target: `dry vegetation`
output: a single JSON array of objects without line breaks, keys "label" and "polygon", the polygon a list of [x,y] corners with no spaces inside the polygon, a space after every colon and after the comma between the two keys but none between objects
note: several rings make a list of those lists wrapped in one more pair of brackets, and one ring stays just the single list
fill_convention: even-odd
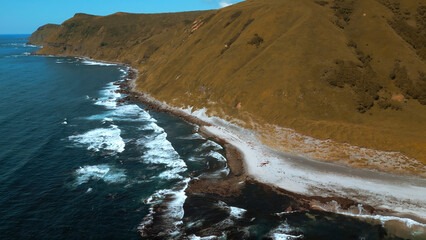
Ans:
[{"label": "dry vegetation", "polygon": [[[135,14],[117,13],[106,17],[78,14],[58,27],[40,28],[29,41],[45,45],[38,53],[89,57],[102,60],[118,61],[130,64],[139,69],[140,73],[137,83],[137,89],[175,106],[194,106],[198,108],[207,107],[211,113],[239,120],[245,127],[254,128],[253,122],[294,129],[299,133],[319,139],[326,139],[372,149],[401,152],[409,159],[417,159],[415,166],[426,163],[426,67],[425,56],[426,42],[425,17],[426,7],[424,1],[418,0],[297,0],[248,0],[223,9],[213,11],[160,14]],[[358,158],[359,166],[366,166],[365,161]],[[327,159],[327,154],[321,154],[321,159]],[[411,165],[408,159],[404,166]]]}]

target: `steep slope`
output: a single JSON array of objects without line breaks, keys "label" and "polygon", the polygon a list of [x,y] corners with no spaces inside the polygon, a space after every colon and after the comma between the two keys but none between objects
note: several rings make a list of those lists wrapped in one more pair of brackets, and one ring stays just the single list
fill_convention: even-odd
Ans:
[{"label": "steep slope", "polygon": [[28,44],[41,45],[44,41],[46,37],[52,34],[53,34],[53,32],[57,31],[60,26],[61,25],[53,24],[47,24],[38,28],[37,31],[32,34],[29,39]]},{"label": "steep slope", "polygon": [[264,142],[278,149],[323,160],[336,161],[353,166],[424,175],[426,171],[426,64],[425,59],[426,35],[425,4],[420,0],[338,0],[330,1],[298,0],[249,0],[226,8],[212,11],[145,15],[119,13],[104,17],[79,14],[64,23],[54,32],[48,34],[39,53],[89,57],[102,60],[115,61],[131,64],[140,70],[136,88],[171,105],[181,107],[193,106],[197,109],[207,108],[210,114],[229,119],[257,131]]}]

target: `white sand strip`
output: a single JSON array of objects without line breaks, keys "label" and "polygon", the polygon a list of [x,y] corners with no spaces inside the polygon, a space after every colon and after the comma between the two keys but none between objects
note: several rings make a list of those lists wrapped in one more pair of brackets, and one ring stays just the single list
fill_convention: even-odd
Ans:
[{"label": "white sand strip", "polygon": [[[361,169],[355,169],[330,163],[315,161],[302,156],[291,155],[269,148],[258,140],[255,133],[219,118],[207,116],[205,108],[195,111],[191,108],[186,109],[171,107],[164,102],[159,101],[144,93],[139,93],[142,100],[161,109],[181,117],[190,116],[210,124],[212,126],[202,126],[203,130],[224,140],[233,145],[240,150],[244,158],[244,163],[247,174],[259,182],[267,184],[298,194],[310,196],[345,198],[374,207],[376,210],[391,211],[387,214],[393,217],[376,215],[370,218],[384,221],[391,220],[398,220],[409,225],[415,225],[426,228],[426,179]],[[354,213],[341,211],[337,209],[324,209],[352,216]],[[369,218],[361,208],[357,215],[361,218]],[[131,84],[134,89],[134,79]]]},{"label": "white sand strip", "polygon": [[[411,216],[420,221],[420,225],[426,226],[426,180],[421,178],[398,175],[368,170],[356,169],[329,163],[314,161],[304,157],[287,154],[271,149],[257,140],[254,133],[219,119],[203,117],[201,113],[195,113],[199,118],[214,125],[204,126],[203,130],[227,141],[239,149],[244,157],[247,174],[260,182],[275,186],[291,192],[307,196],[340,197],[347,198],[373,207],[377,209],[396,211],[398,216]],[[417,223],[402,217],[401,221],[411,224]]]}]

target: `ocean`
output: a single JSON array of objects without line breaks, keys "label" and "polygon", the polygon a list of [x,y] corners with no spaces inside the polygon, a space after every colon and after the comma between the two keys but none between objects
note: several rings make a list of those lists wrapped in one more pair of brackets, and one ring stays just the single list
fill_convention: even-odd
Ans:
[{"label": "ocean", "polygon": [[26,45],[28,35],[0,35],[0,239],[239,239],[398,239],[393,236],[389,236],[381,224],[368,223],[355,218],[312,210],[288,210],[298,199],[280,195],[263,186],[247,182],[240,195],[223,197],[216,194],[198,193],[187,194],[185,190],[193,179],[209,179],[217,182],[229,174],[223,146],[198,134],[197,127],[169,114],[150,111],[141,104],[122,100],[126,95],[118,92],[118,83],[124,79],[129,69],[125,66],[97,62],[79,58],[30,55],[39,47]]}]

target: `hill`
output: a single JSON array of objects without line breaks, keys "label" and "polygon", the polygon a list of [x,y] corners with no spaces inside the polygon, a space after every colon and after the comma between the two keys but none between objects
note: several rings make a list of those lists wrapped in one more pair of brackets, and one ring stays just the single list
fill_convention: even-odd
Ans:
[{"label": "hill", "polygon": [[426,4],[420,0],[333,0],[328,1],[308,0],[248,0],[222,9],[209,11],[159,14],[138,14],[118,13],[107,16],[77,14],[59,27],[38,29],[30,38],[30,42],[45,46],[37,53],[73,56],[83,56],[106,61],[116,61],[132,65],[139,70],[137,89],[173,106],[182,107],[192,106],[196,109],[206,108],[210,114],[236,122],[244,127],[256,130],[264,142],[277,149],[322,160],[334,161],[356,167],[372,168],[388,171],[425,176],[426,163]]}]

